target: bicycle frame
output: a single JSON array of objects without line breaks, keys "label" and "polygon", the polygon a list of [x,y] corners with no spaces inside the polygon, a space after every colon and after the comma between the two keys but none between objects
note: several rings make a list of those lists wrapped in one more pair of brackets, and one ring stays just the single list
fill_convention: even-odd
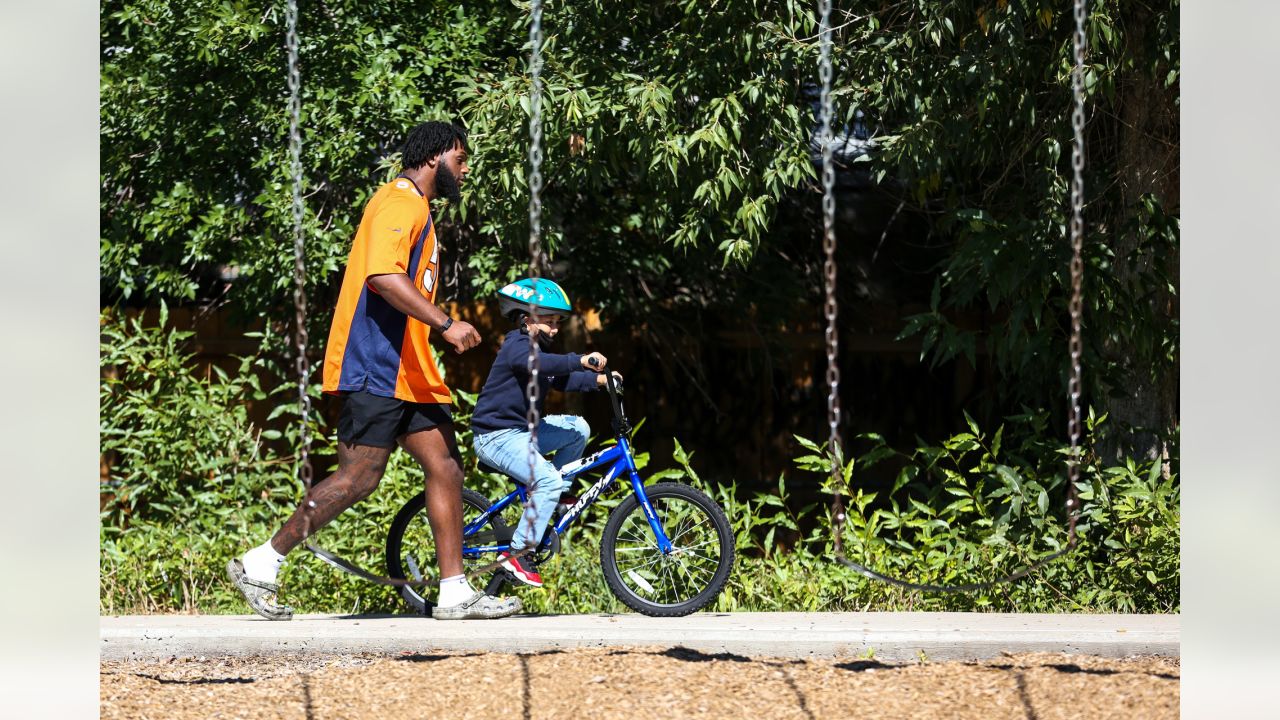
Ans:
[{"label": "bicycle frame", "polygon": [[[608,467],[603,476],[585,492],[575,504],[565,512],[543,537],[541,548],[547,545],[553,533],[557,536],[562,535],[582,513],[622,474],[626,474],[662,553],[671,553],[672,545],[647,496],[644,484],[637,470],[627,437],[630,428],[618,396],[613,376],[609,374],[608,385],[615,416],[616,444],[567,465],[561,469],[562,477],[571,480],[580,474]],[[514,490],[496,502],[487,511],[463,527],[463,557],[474,558],[486,553],[508,551],[510,543],[481,546],[466,546],[466,540],[475,534],[494,516],[516,502],[522,505],[527,501],[527,487],[518,481]]]}]

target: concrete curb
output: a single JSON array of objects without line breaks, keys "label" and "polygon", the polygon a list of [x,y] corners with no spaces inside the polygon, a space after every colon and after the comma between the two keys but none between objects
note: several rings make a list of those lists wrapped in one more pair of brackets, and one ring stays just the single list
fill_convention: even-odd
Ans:
[{"label": "concrete curb", "polygon": [[289,622],[270,622],[254,616],[203,616],[169,615],[101,617],[100,622],[100,657],[104,660],[318,653],[328,654],[457,651],[524,653],[579,647],[681,646],[702,652],[761,657],[855,657],[873,653],[875,658],[890,661],[918,660],[921,653],[931,660],[974,660],[1021,652],[1058,652],[1116,657],[1135,655],[1180,656],[1180,615],[1100,615],[952,613],[849,613],[700,613],[682,618],[660,619],[631,614],[523,616],[494,621],[438,621],[411,615],[302,615]]}]

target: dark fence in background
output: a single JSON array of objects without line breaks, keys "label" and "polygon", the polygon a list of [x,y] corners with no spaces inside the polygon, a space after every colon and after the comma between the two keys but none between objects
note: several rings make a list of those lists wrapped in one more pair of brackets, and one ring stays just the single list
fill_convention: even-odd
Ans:
[{"label": "dark fence in background", "polygon": [[[726,317],[722,323],[704,320],[703,327],[659,348],[645,342],[643,326],[603,323],[598,314],[588,309],[564,325],[555,349],[604,352],[626,379],[625,404],[633,420],[646,419],[636,438],[638,449],[651,451],[655,468],[669,466],[674,437],[695,454],[694,467],[706,481],[724,483],[735,479],[743,490],[762,490],[775,486],[779,473],[798,476],[791,459],[800,453],[793,435],[825,440],[826,384],[822,329],[816,320],[765,337]],[[880,432],[892,444],[908,447],[919,438],[938,439],[963,429],[963,415],[995,380],[980,352],[976,368],[963,358],[931,368],[919,360],[919,339],[895,341],[891,327],[873,333],[841,331],[842,398],[846,439],[859,432]],[[254,353],[259,341],[244,334],[262,329],[264,320],[239,325],[225,311],[178,307],[169,310],[169,326],[193,332],[188,349],[196,356],[193,372],[207,373],[214,364],[232,373],[240,366],[235,357]],[[449,312],[476,325],[485,342],[463,355],[442,352],[446,381],[452,388],[479,392],[508,324],[488,303],[444,304]],[[582,414],[601,438],[610,431],[610,412],[606,396],[551,393],[547,411]],[[278,428],[294,419],[290,414],[267,421],[272,405],[250,402],[251,416],[260,426]],[[316,405],[332,430],[341,401],[327,397]],[[131,309],[125,312],[151,325],[158,321],[157,309]],[[877,484],[893,472],[882,466],[862,482]],[[902,308],[886,308],[880,315],[888,320],[900,316]],[[790,483],[803,499],[807,482]],[[108,476],[110,459],[103,458],[102,474]],[[311,360],[319,363],[321,349]]]}]

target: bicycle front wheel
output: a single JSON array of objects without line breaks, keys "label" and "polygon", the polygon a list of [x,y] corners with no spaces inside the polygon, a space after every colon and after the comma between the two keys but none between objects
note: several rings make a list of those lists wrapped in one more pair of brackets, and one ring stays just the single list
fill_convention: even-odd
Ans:
[{"label": "bicycle front wheel", "polygon": [[627,606],[643,614],[659,617],[683,616],[697,611],[713,601],[726,584],[734,559],[734,541],[728,520],[721,508],[703,492],[680,483],[660,483],[646,487],[645,492],[665,533],[673,546],[671,552],[665,554],[659,549],[653,532],[636,496],[627,497],[611,514],[604,530],[601,549],[601,561],[605,579],[612,592]]}]

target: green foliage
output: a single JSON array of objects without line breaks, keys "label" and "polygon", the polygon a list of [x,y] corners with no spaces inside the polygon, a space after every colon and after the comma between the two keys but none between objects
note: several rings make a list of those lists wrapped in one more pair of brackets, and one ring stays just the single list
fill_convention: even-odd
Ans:
[{"label": "green foliage", "polygon": [[[859,436],[869,447],[842,465],[848,499],[843,539],[847,558],[884,574],[920,583],[963,584],[989,581],[1026,566],[1066,545],[1068,536],[1064,507],[1067,448],[1045,440],[1046,416],[1032,414],[1010,418],[1017,441],[1011,443],[1002,424],[993,434],[983,433],[971,419],[968,429],[936,446],[923,444],[906,454],[889,448],[874,434]],[[916,594],[885,584],[860,581],[851,597],[869,608],[904,602],[914,609],[1037,611],[1177,612],[1179,601],[1179,485],[1175,474],[1165,479],[1159,460],[1104,468],[1092,454],[1084,455],[1078,488],[1081,504],[1076,549],[1044,567],[1031,578],[976,593]],[[810,454],[796,459],[800,469],[823,473],[829,493],[831,462],[825,448],[798,437]],[[862,472],[882,462],[897,470],[887,491],[869,491],[859,486]],[[808,541],[821,557],[830,553],[829,537],[811,536]],[[1101,431],[1106,418],[1089,420],[1090,438]]]},{"label": "green foliage", "polygon": [[[101,527],[103,609],[109,611],[117,606],[141,609],[192,608],[203,593],[196,566],[209,541],[249,522],[265,520],[273,490],[289,472],[264,451],[261,435],[250,425],[244,400],[254,376],[243,372],[230,376],[218,367],[202,378],[193,373],[183,343],[192,333],[165,330],[105,314],[102,319],[101,360],[104,370],[100,399],[101,451],[112,466],[112,475],[103,488]],[[162,307],[162,326],[167,314]]]},{"label": "green foliage", "polygon": [[[637,318],[649,345],[689,357],[716,317],[743,318],[768,339],[818,296],[809,86],[816,81],[817,27],[810,3],[732,0],[717,3],[588,1],[550,5],[545,13],[546,246],[556,274],[617,319]],[[857,159],[881,192],[927,222],[933,292],[921,312],[896,307],[902,337],[920,337],[922,360],[991,359],[997,405],[1042,407],[1060,392],[1065,331],[1070,12],[1063,0],[921,0],[836,10],[834,99],[841,124],[860,120],[876,133],[874,149]],[[109,0],[101,11],[101,261],[104,298],[146,304],[218,299],[247,316],[280,319],[291,289],[285,64],[282,9],[233,1]],[[397,147],[407,128],[428,118],[461,119],[471,131],[473,170],[460,206],[436,211],[458,300],[485,295],[525,265],[526,250],[527,8],[522,4],[335,0],[300,6],[308,286],[312,308],[325,307],[367,196],[398,167]],[[275,529],[298,497],[291,453],[297,431],[256,428],[249,419],[253,403],[271,403],[275,419],[296,411],[276,327],[269,322],[259,352],[232,367],[192,375],[185,334],[125,323],[108,312],[103,322],[102,450],[114,465],[102,508],[103,611],[165,609],[244,610],[220,579],[222,562]],[[1177,210],[1165,193],[1128,182],[1151,174],[1125,146],[1131,109],[1177,117],[1178,2],[1158,8],[1100,0],[1091,4],[1088,97],[1086,383],[1099,407],[1143,382],[1158,386],[1177,376]],[[1177,607],[1177,482],[1149,461],[1107,467],[1090,457],[1080,551],[1046,569],[1040,582],[1002,587],[989,596],[920,596],[868,583],[830,563],[817,507],[793,508],[785,484],[741,501],[735,487],[709,487],[731,512],[743,556],[720,609],[947,608],[1170,610]],[[902,453],[870,434],[831,492],[853,487],[845,547],[877,569],[937,583],[989,578],[1061,545],[1062,456],[1040,417],[1030,416],[986,436],[977,429]],[[375,496],[325,530],[320,542],[370,568],[381,568],[381,538],[392,514],[420,485],[420,472],[400,453]],[[593,555],[604,514],[597,509],[555,562],[545,595],[525,594],[534,609],[583,610],[609,603]],[[394,595],[298,559],[282,576],[296,605],[312,610],[393,609]],[[868,490],[859,471],[883,463],[897,474],[891,488]],[[676,464],[650,477],[699,479],[678,443]],[[969,310],[990,315],[995,331],[976,330],[956,317]],[[800,468],[822,472],[823,449],[809,443]],[[225,295],[210,282],[225,265],[240,274]],[[505,481],[470,471],[470,485],[494,493]],[[841,307],[858,307],[864,296],[844,282]],[[318,345],[328,318],[316,312],[310,337]]]},{"label": "green foliage", "polygon": [[[812,18],[791,8],[770,12],[741,1],[711,12],[694,4],[653,9],[649,4],[579,3],[549,8],[545,100],[548,248],[568,252],[566,234],[597,244],[591,254],[623,253],[624,261],[662,272],[650,257],[664,245],[715,248],[725,262],[750,259],[783,193],[813,175],[806,148],[808,124],[796,103],[797,87],[809,78],[803,55],[812,49],[793,36],[812,32]],[[288,286],[276,269],[285,265],[289,221],[282,14],[239,3],[120,0],[104,5],[102,89],[103,183],[103,276],[113,293],[194,299],[202,270],[213,264],[236,265],[245,279],[240,301],[253,310],[269,307]],[[430,117],[466,120],[474,149],[473,175],[456,218],[466,226],[471,283],[482,292],[507,279],[523,250],[528,82],[523,70],[527,11],[506,1],[471,5],[382,1],[303,6],[300,20],[310,268],[318,281],[336,269],[360,211],[375,183],[396,166],[398,145],[407,128]],[[565,152],[575,137],[581,149]]]},{"label": "green foliage", "polygon": [[[660,317],[644,330],[667,345],[710,307],[766,325],[785,322],[797,299],[814,293],[815,251],[791,248],[780,211],[790,204],[813,222],[812,87],[816,80],[817,26],[810,3],[592,2],[548,5],[545,16],[545,243],[556,274],[616,317]],[[883,193],[926,220],[937,251],[931,307],[901,317],[901,336],[922,339],[922,355],[935,364],[987,351],[999,374],[997,401],[1038,405],[1061,384],[1055,348],[1064,345],[1071,12],[1063,0],[923,0],[835,10],[834,89],[839,124],[861,122],[875,133],[873,149],[857,159]],[[249,315],[274,314],[287,299],[290,219],[283,17],[280,9],[211,0],[113,0],[102,7],[102,288],[108,298],[222,299]],[[486,296],[526,264],[527,7],[522,4],[339,0],[302,6],[300,18],[309,283],[313,307],[324,307],[365,200],[398,165],[397,146],[407,128],[429,117],[462,119],[471,130],[474,169],[460,206],[438,214],[459,299]],[[1178,217],[1167,193],[1125,179],[1158,176],[1128,144],[1152,136],[1177,163],[1178,2],[1154,9],[1104,0],[1091,3],[1088,67],[1087,345],[1086,362],[1099,407],[1146,379],[1162,388],[1176,374]],[[978,331],[955,318],[969,310],[993,314],[998,332]],[[1125,121],[1135,109],[1175,130],[1168,138]],[[233,292],[222,298],[210,280],[225,265],[239,270]]]},{"label": "green foliage", "polygon": [[[291,456],[281,456],[248,419],[248,404],[295,391],[289,383],[265,391],[249,368],[263,366],[261,357],[245,358],[239,376],[212,369],[204,378],[188,371],[187,332],[167,331],[107,315],[103,317],[102,452],[115,459],[111,479],[103,489],[100,608],[105,613],[170,611],[245,612],[242,601],[221,575],[228,559],[269,538],[301,496]],[[924,595],[865,580],[833,563],[825,513],[814,503],[797,508],[785,478],[743,500],[736,485],[708,486],[693,467],[694,457],[676,441],[676,467],[646,471],[647,479],[685,481],[706,490],[728,511],[740,558],[717,610],[946,609],[950,610],[1174,612],[1178,610],[1179,492],[1176,479],[1163,479],[1157,462],[1101,468],[1089,457],[1082,473],[1080,548],[1035,577],[982,594]],[[970,431],[902,454],[872,434],[860,439],[869,446],[842,466],[846,483],[857,488],[863,470],[880,463],[899,465],[889,492],[852,491],[844,539],[849,556],[881,572],[925,582],[960,583],[992,579],[1063,545],[1066,533],[1059,510],[1064,480],[1062,447],[1044,440],[1044,416],[1014,418],[1021,438],[1013,444],[1001,426],[992,436],[971,423]],[[545,591],[518,590],[532,612],[620,612],[599,571],[599,542],[608,513],[626,494],[616,490],[591,509],[566,537],[563,551],[547,565]],[[378,572],[384,567],[383,542],[393,513],[422,486],[421,471],[405,453],[395,453],[379,491],[317,535],[318,544]],[[280,575],[290,603],[307,612],[403,611],[393,591],[347,577],[299,550]],[[492,497],[508,488],[508,480],[476,471],[467,422],[475,396],[457,392],[457,426],[470,486]],[[830,475],[826,449],[800,437],[799,468]]]},{"label": "green foliage", "polygon": [[[217,265],[237,266],[241,275],[238,303],[251,312],[266,310],[284,299],[292,280],[278,269],[290,266],[290,179],[287,173],[287,101],[283,6],[264,8],[242,2],[143,0],[120,0],[103,5],[101,105],[102,165],[102,276],[112,294],[195,299],[201,280]],[[408,128],[426,119],[451,117],[450,98],[457,78],[515,45],[494,30],[503,14],[469,13],[455,4],[436,3],[436,7],[386,0],[376,3],[333,2],[301,5],[304,155],[306,171],[308,265],[317,288],[338,269],[367,197],[393,166],[393,155]]]},{"label": "green foliage", "polygon": [[[1070,249],[1066,237],[1071,160],[1070,91],[1072,14],[1069,3],[1038,0],[922,2],[871,13],[841,42],[855,99],[849,101],[884,129],[869,163],[876,178],[898,181],[907,204],[931,214],[931,231],[949,239],[938,261],[929,310],[905,318],[900,337],[919,336],[922,356],[935,365],[962,356],[974,365],[977,348],[985,346],[1003,380],[999,395],[1011,403],[1043,404],[1045,379],[1059,376],[1061,364],[1053,349],[1064,345]],[[1179,235],[1175,190],[1168,192],[1168,180],[1123,181],[1154,153],[1134,147],[1140,141],[1158,144],[1167,167],[1177,165],[1178,2],[1151,7],[1105,1],[1090,3],[1088,50],[1084,80],[1087,106],[1086,223],[1086,361],[1100,406],[1141,382],[1176,376],[1177,317],[1167,309],[1177,296],[1176,261]],[[955,321],[958,312],[992,313],[1001,329],[987,334]],[[1130,119],[1140,108],[1151,127],[1136,128]],[[1169,178],[1151,169],[1147,178]]]},{"label": "green foliage", "polygon": [[162,309],[159,327],[105,313],[102,317],[100,350],[104,374],[100,392],[101,450],[112,471],[102,491],[100,538],[103,611],[192,610],[232,599],[221,579],[220,568],[240,544],[260,539],[267,526],[280,522],[298,496],[293,456],[279,456],[270,441],[278,437],[291,446],[296,440],[296,425],[287,437],[255,427],[249,420],[249,403],[269,401],[275,406],[271,417],[297,410],[288,400],[297,387],[287,384],[264,390],[262,378],[278,377],[278,369],[262,356],[243,358],[234,374],[213,366],[202,376],[192,371],[186,342],[192,333],[165,329],[166,314]]},{"label": "green foliage", "polygon": [[186,513],[185,498],[211,504],[214,489],[234,482],[238,471],[271,472],[280,464],[264,456],[260,434],[249,424],[245,396],[260,391],[251,358],[244,359],[234,375],[213,366],[203,378],[192,372],[184,343],[193,333],[163,330],[167,312],[162,305],[159,327],[144,327],[139,320],[128,321],[108,314],[103,315],[101,354],[104,376],[100,394],[101,452],[112,459],[114,478],[107,488],[112,494],[105,519],[123,526],[139,510],[158,518],[177,519]]}]

